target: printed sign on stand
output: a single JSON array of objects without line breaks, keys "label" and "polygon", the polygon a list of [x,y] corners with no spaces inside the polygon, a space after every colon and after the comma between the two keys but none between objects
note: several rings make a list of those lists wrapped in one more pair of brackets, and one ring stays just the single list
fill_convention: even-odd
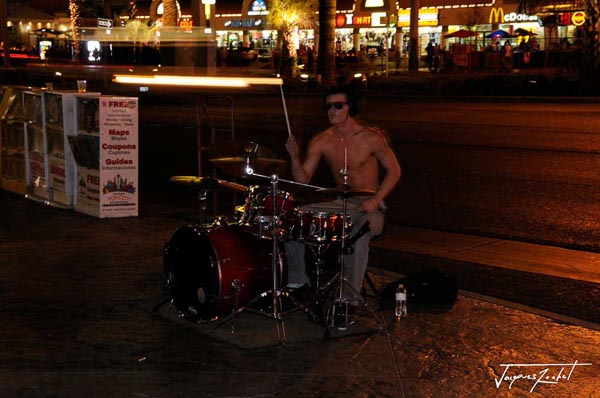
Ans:
[{"label": "printed sign on stand", "polygon": [[100,107],[99,111],[100,125],[100,217],[125,217],[138,215],[138,99],[129,97],[125,98],[113,97],[100,97]]}]

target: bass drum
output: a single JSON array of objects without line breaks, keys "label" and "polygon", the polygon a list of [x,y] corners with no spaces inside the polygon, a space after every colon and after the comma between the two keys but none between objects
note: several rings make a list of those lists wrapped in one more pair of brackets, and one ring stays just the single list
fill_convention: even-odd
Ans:
[{"label": "bass drum", "polygon": [[185,226],[178,229],[164,247],[164,272],[173,303],[183,316],[192,321],[211,320],[229,314],[263,292],[272,288],[271,251],[271,242],[257,237],[244,231],[238,226],[230,225],[207,231],[198,226]]}]

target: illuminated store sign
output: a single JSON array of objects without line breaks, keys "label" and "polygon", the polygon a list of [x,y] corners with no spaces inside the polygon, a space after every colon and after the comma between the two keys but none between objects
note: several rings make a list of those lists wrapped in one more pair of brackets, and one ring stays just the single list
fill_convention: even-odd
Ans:
[{"label": "illuminated store sign", "polygon": [[387,13],[385,12],[373,12],[371,15],[371,26],[374,27],[385,27],[387,18],[386,17]]},{"label": "illuminated store sign", "polygon": [[571,20],[574,26],[582,26],[585,22],[585,16],[586,18],[585,12],[581,11],[577,11],[572,14]]},{"label": "illuminated store sign", "polygon": [[492,8],[490,12],[489,19],[489,23],[501,23],[524,22],[535,22],[539,19],[536,15],[520,14],[512,12],[505,14],[503,8],[497,7],[499,8]]},{"label": "illuminated store sign", "polygon": [[364,6],[366,8],[377,8],[384,7],[384,0],[366,0]]},{"label": "illuminated store sign", "polygon": [[267,8],[265,0],[254,0],[251,5],[249,12],[248,10],[248,15],[264,15],[268,14]]},{"label": "illuminated store sign", "polygon": [[246,28],[261,27],[263,24],[263,20],[257,19],[259,20],[249,19],[238,19],[234,20],[229,20],[224,23],[224,27],[227,28]]},{"label": "illuminated store sign", "polygon": [[[438,26],[438,12],[437,8],[432,8],[428,9],[419,9],[419,17],[418,26]],[[410,10],[399,10],[398,13],[398,27],[410,27]]]},{"label": "illuminated store sign", "polygon": [[352,14],[345,14],[345,25],[366,26],[371,26],[371,17],[370,15],[366,16],[355,16]]},{"label": "illuminated store sign", "polygon": [[[395,20],[395,16],[390,16],[385,12],[374,12],[369,15],[356,16],[353,14],[336,14],[335,24],[336,28],[351,27],[385,27],[388,23],[393,24]],[[431,9],[421,9],[419,12],[419,26],[438,26],[438,11],[435,7]],[[410,26],[410,10],[406,11],[398,11],[397,22],[397,26],[402,27],[406,27]]]},{"label": "illuminated store sign", "polygon": [[193,21],[189,18],[183,18],[179,20],[179,26],[187,30],[191,30],[193,27]]}]

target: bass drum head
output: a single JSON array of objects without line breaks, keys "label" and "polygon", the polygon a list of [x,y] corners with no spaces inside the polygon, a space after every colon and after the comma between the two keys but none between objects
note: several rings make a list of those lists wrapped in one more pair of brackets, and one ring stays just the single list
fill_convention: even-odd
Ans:
[{"label": "bass drum head", "polygon": [[208,320],[214,318],[217,303],[219,295],[219,271],[216,256],[208,235],[198,226],[186,226],[178,229],[165,247],[164,260],[164,273],[173,303],[183,316],[191,320]]}]

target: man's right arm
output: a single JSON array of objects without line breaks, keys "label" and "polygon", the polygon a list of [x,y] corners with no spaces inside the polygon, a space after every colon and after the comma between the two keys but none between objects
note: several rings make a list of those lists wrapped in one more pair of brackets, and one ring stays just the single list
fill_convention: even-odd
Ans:
[{"label": "man's right arm", "polygon": [[294,136],[290,136],[286,144],[286,148],[290,156],[291,162],[291,170],[294,181],[302,183],[308,183],[311,179],[318,165],[321,155],[317,145],[314,144],[314,138],[309,144],[306,160],[302,163],[299,156],[299,147]]}]

